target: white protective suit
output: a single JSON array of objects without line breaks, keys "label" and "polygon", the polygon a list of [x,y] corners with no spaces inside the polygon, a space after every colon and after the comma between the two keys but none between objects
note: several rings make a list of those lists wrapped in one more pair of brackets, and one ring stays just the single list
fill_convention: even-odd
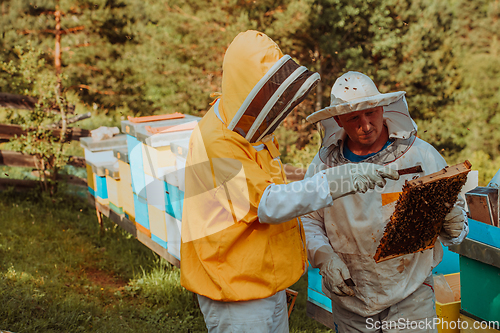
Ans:
[{"label": "white protective suit", "polygon": [[[443,233],[436,242],[435,247],[416,254],[411,254],[378,263],[374,261],[373,257],[396,203],[405,181],[413,178],[415,174],[401,175],[398,181],[389,180],[383,189],[377,188],[364,193],[358,193],[337,199],[331,206],[306,215],[302,219],[306,235],[308,256],[313,266],[316,251],[322,246],[330,245],[348,267],[352,279],[356,285],[354,297],[340,297],[331,293],[323,286],[323,290],[335,304],[364,317],[372,316],[403,300],[419,288],[435,266],[442,260],[443,252],[441,243],[446,246],[460,243],[468,233],[467,221],[459,237],[450,240]],[[431,145],[416,137],[417,126],[410,117],[404,95],[400,99],[384,107],[384,121],[388,129],[389,137],[395,140],[388,147],[363,161],[383,165],[398,169],[421,165],[423,169],[421,176],[438,171],[446,166],[445,160]],[[323,146],[315,157],[306,174],[306,178],[325,168],[341,165],[349,162],[343,155],[343,146],[346,141],[346,134],[343,128],[339,127],[333,117],[321,121],[326,130]],[[463,201],[460,197],[456,204],[463,208]]]}]

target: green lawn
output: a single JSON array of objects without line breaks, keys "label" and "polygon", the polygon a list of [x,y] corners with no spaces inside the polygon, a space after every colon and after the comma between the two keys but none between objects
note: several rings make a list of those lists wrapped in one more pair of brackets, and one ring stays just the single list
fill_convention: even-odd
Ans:
[{"label": "green lawn", "polygon": [[[105,231],[100,233],[95,212],[82,198],[65,195],[57,198],[49,198],[38,195],[5,191],[0,194],[0,329],[16,332],[175,332],[202,332],[206,331],[201,313],[192,294],[181,287],[179,282],[180,272],[106,218],[104,220]],[[305,313],[306,297],[306,281],[304,277],[291,288],[300,292],[290,322],[290,332],[330,332],[326,327],[308,318]]]}]

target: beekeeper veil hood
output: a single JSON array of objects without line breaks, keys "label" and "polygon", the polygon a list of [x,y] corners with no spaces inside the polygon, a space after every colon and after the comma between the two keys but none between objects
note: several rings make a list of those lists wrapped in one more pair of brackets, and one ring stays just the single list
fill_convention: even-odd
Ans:
[{"label": "beekeeper veil hood", "polygon": [[238,35],[228,48],[224,58],[222,88],[222,112],[221,117],[229,129],[238,133],[247,139],[251,143],[259,141],[267,135],[272,133],[285,118],[298,104],[304,100],[320,79],[319,74],[310,71],[299,65],[288,55],[283,55],[277,44],[264,34],[257,31],[247,31]]},{"label": "beekeeper veil hood", "polygon": [[384,111],[384,121],[388,129],[390,138],[408,138],[416,133],[417,129],[417,125],[410,117],[404,91],[381,94],[374,83],[367,75],[357,72],[350,71],[338,78],[334,84],[331,91],[331,101],[330,106],[315,112],[306,118],[313,123],[320,122],[320,126],[324,131],[324,137],[322,146],[327,147],[338,142],[345,135],[345,131],[340,127],[334,119],[335,116],[382,106]]}]

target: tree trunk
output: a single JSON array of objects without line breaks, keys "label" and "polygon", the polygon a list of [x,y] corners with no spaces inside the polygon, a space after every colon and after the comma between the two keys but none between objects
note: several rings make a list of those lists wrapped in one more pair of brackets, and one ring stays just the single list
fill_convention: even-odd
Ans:
[{"label": "tree trunk", "polygon": [[60,21],[61,17],[61,13],[59,9],[59,5],[57,3],[56,7],[56,11],[54,13],[56,23],[55,32],[55,46],[54,55],[55,67],[57,75],[59,75],[61,70],[61,23]]},{"label": "tree trunk", "polygon": [[[317,85],[316,90],[316,100],[315,111],[321,110],[322,106],[322,96],[323,92],[322,85],[322,81],[320,80]],[[318,72],[322,77],[322,56],[319,50],[319,46],[316,44],[315,48],[315,52],[314,52],[316,60],[318,63]]]}]

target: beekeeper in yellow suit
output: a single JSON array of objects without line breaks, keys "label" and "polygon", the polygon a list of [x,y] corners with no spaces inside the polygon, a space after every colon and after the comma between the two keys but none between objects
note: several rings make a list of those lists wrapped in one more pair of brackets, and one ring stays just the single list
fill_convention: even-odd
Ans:
[{"label": "beekeeper in yellow suit", "polygon": [[311,72],[295,63],[289,55],[283,55],[277,44],[264,34],[256,31],[247,31],[238,35],[226,50],[223,66],[222,93],[195,129],[190,140],[185,172],[185,191],[182,226],[181,261],[181,284],[196,294],[209,332],[289,332],[285,289],[300,279],[306,267],[306,258],[304,233],[299,216],[330,205],[338,197],[385,185],[385,178],[397,179],[399,174],[389,168],[372,164],[348,165],[323,171],[306,180],[287,184],[274,131],[295,106],[304,100],[320,79],[319,74]]}]

